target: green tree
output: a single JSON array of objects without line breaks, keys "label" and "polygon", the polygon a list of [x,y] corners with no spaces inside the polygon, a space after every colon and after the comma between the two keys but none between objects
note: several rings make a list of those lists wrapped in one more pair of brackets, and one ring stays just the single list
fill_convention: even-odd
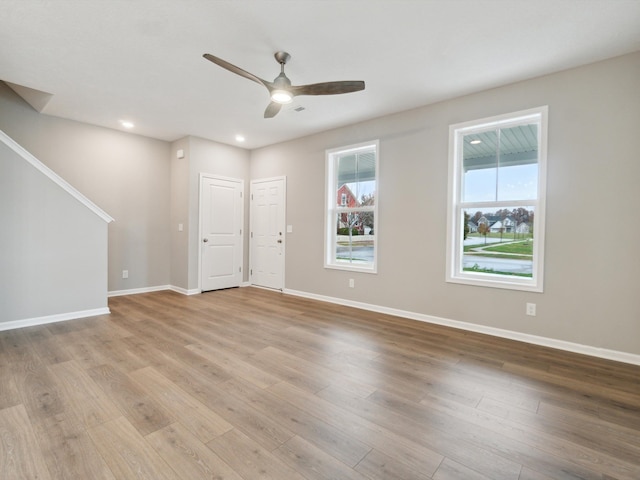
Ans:
[{"label": "green tree", "polygon": [[463,239],[466,240],[469,233],[469,227],[470,215],[466,212],[464,212],[464,231],[463,229],[464,234]]},{"label": "green tree", "polygon": [[[375,232],[374,231],[374,212],[370,211],[363,211],[359,214],[360,216],[360,220],[363,226],[371,228],[371,233]],[[360,205],[363,206],[373,206],[375,203],[375,191],[370,194],[366,195],[362,195]]]},{"label": "green tree", "polygon": [[484,243],[486,244],[487,239],[487,235],[490,231],[490,226],[486,223],[480,223],[478,226],[478,233],[479,233],[484,236]]}]

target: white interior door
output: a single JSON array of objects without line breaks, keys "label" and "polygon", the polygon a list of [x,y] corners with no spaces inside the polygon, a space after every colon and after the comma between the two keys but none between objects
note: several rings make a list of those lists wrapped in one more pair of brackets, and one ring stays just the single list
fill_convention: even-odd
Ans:
[{"label": "white interior door", "polygon": [[243,184],[242,180],[216,178],[202,175],[200,193],[200,210],[201,254],[200,259],[201,291],[206,291],[240,286],[242,279],[242,267],[243,247],[242,236],[243,214]]},{"label": "white interior door", "polygon": [[250,248],[251,256],[251,283],[255,285],[282,290],[284,285],[285,213],[286,185],[285,177],[271,179],[251,181],[251,206],[250,210],[251,230]]}]

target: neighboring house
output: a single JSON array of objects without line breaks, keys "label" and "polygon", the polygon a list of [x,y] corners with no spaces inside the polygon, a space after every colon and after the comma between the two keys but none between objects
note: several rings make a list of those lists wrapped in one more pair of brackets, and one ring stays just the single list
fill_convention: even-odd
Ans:
[{"label": "neighboring house", "polygon": [[475,223],[471,221],[470,220],[467,224],[469,233],[476,233],[478,230],[478,225]]},{"label": "neighboring house", "polygon": [[477,222],[478,226],[482,224],[489,225],[491,233],[512,233],[516,227],[516,221],[510,216],[503,219],[498,215],[487,215],[480,217]]},{"label": "neighboring house", "polygon": [[478,219],[477,223],[478,227],[480,225],[490,225],[496,221],[492,222],[491,222],[489,218],[487,216],[483,216]]},{"label": "neighboring house", "polygon": [[504,233],[505,231],[504,226],[502,221],[498,221],[490,225],[490,232],[493,233],[498,233],[502,231]]},{"label": "neighboring house", "polygon": [[[347,184],[343,184],[337,191],[337,206],[353,208],[360,206],[360,203],[355,196]],[[342,213],[338,218],[338,229],[350,227],[357,229],[361,235],[364,233],[364,227],[358,216],[357,212],[352,214],[350,218],[348,213]]]},{"label": "neighboring house", "polygon": [[515,221],[511,217],[507,217],[502,220],[498,220],[490,224],[490,231],[493,233],[511,233],[515,227]]},{"label": "neighboring house", "polygon": [[337,191],[337,205],[351,208],[359,206],[360,204],[355,196],[348,186],[347,184],[343,184]]},{"label": "neighboring house", "polygon": [[526,223],[524,222],[519,223],[516,228],[516,233],[521,234],[529,234],[530,230],[530,226]]}]

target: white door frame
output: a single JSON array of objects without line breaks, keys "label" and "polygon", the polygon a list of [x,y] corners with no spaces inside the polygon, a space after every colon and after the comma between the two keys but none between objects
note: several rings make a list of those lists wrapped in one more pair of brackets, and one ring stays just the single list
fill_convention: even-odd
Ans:
[{"label": "white door frame", "polygon": [[[203,209],[202,205],[203,201],[202,182],[203,178],[240,183],[243,201],[243,207],[240,211],[240,224],[244,231],[244,180],[236,178],[200,172],[198,182],[198,237],[197,241],[198,249],[198,293],[202,293],[202,248],[201,244],[202,238],[202,227],[203,221],[202,217]],[[244,277],[244,232],[242,232],[243,242],[240,251],[240,262],[242,269],[242,277]]]},{"label": "white door frame", "polygon": [[[282,283],[280,291],[284,291],[285,283],[285,271],[286,263],[285,259],[286,255],[286,217],[287,187],[286,176],[278,176],[274,177],[270,177],[250,180],[250,196],[252,193],[254,184],[259,183],[281,180],[283,183],[283,211],[284,225],[282,225],[283,229],[283,240],[281,260]],[[250,269],[248,278],[251,285],[253,285],[251,270],[253,263],[253,240],[252,235],[250,235],[249,242],[249,267]],[[254,222],[253,202],[250,200],[250,222],[249,231],[253,233],[253,220]]]}]

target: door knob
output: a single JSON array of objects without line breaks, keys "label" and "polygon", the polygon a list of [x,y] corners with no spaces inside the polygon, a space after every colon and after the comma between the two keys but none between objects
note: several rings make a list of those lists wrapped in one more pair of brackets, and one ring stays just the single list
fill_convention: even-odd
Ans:
[{"label": "door knob", "polygon": [[279,239],[278,238],[277,243],[281,243],[280,244],[283,242],[281,241],[283,240]]},{"label": "door knob", "polygon": [[203,241],[205,243],[209,242],[208,241],[208,238],[204,238]]}]

